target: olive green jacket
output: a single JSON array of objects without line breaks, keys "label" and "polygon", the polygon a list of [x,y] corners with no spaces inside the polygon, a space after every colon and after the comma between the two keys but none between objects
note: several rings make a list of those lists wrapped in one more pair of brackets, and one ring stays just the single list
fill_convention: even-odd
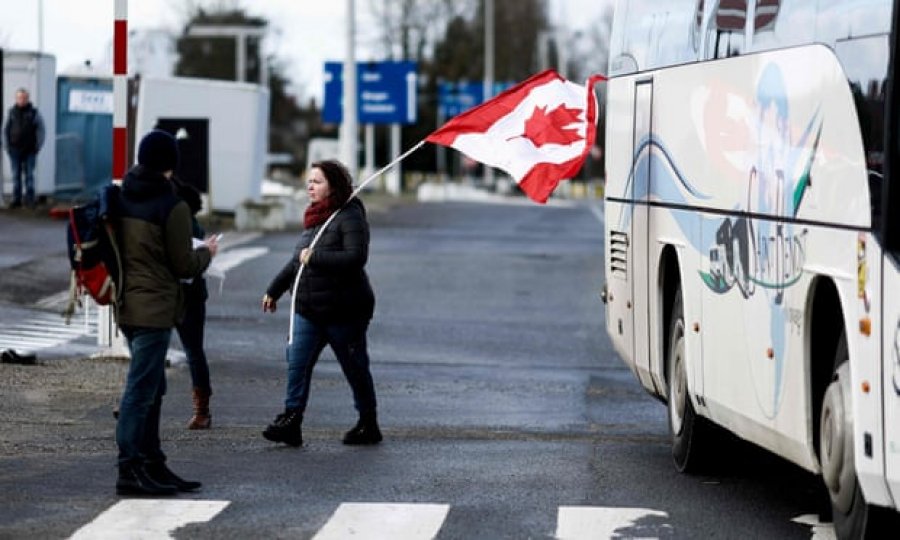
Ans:
[{"label": "olive green jacket", "polygon": [[172,328],[183,316],[183,294],[180,280],[201,276],[211,261],[211,253],[206,248],[193,249],[191,214],[187,204],[175,195],[171,182],[161,175],[137,165],[130,170],[122,184],[118,225],[118,242],[123,263],[124,289],[118,308],[118,323],[122,325],[156,328]]}]

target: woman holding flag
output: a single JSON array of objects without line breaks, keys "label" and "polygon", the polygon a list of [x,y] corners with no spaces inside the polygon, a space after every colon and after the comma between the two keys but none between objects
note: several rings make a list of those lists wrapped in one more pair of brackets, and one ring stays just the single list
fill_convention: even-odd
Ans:
[{"label": "woman holding flag", "polygon": [[365,209],[361,201],[352,195],[351,177],[346,167],[336,161],[320,161],[311,166],[307,181],[307,191],[310,201],[304,216],[304,228],[291,258],[270,284],[262,300],[263,312],[275,312],[278,298],[293,285],[299,272],[299,281],[295,284],[290,342],[286,351],[288,369],[285,408],[263,432],[265,439],[294,446],[302,445],[301,423],[308,399],[313,368],[326,344],[331,347],[351,387],[359,421],[343,438],[344,444],[376,444],[382,440],[376,417],[376,399],[367,350],[366,332],[374,311],[375,297],[364,268],[368,258],[369,232]]}]

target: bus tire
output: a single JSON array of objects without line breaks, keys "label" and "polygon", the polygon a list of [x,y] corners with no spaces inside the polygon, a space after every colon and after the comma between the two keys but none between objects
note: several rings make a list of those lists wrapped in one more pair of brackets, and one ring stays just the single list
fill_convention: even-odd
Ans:
[{"label": "bus tire", "polygon": [[842,539],[875,538],[886,530],[896,530],[900,516],[891,510],[870,505],[865,501],[856,475],[854,459],[852,410],[850,403],[850,380],[849,359],[846,334],[842,333],[838,342],[834,365],[834,374],[824,396],[820,421],[819,442],[822,475],[830,500],[834,527],[837,538]]},{"label": "bus tire", "polygon": [[683,473],[696,472],[699,468],[702,445],[701,441],[703,429],[702,419],[696,415],[688,393],[685,360],[685,330],[682,295],[680,288],[676,293],[671,312],[666,368],[667,372],[667,396],[669,427],[671,436],[673,461],[677,470]]}]

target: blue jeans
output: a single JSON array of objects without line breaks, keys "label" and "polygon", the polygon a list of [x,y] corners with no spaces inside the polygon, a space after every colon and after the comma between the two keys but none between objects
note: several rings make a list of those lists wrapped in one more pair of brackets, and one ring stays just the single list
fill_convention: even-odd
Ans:
[{"label": "blue jeans", "polygon": [[10,159],[13,182],[13,204],[21,204],[22,200],[22,182],[24,176],[25,199],[28,204],[33,204],[35,199],[34,184],[34,170],[36,159],[36,153],[22,153],[11,148],[8,153]]},{"label": "blue jeans", "polygon": [[116,439],[119,450],[119,465],[140,463],[150,461],[165,461],[165,456],[162,451],[159,436],[159,428],[162,397],[166,392],[165,361],[171,335],[171,329],[165,329],[122,326],[122,331],[128,342],[131,358],[125,389],[121,399],[119,415],[116,430]]},{"label": "blue jeans", "polygon": [[181,323],[176,325],[176,329],[184,350],[189,368],[193,387],[211,393],[210,378],[208,364],[204,348],[204,332],[206,313],[206,302],[191,298],[187,301],[184,318]]},{"label": "blue jeans", "polygon": [[366,335],[368,322],[364,321],[340,324],[317,324],[298,314],[294,314],[293,342],[286,349],[288,372],[285,409],[300,408],[301,412],[305,410],[309,396],[311,374],[320,354],[326,344],[331,347],[352,390],[355,408],[361,415],[374,414],[376,410],[376,400],[373,380],[369,368],[369,357],[367,352]]}]

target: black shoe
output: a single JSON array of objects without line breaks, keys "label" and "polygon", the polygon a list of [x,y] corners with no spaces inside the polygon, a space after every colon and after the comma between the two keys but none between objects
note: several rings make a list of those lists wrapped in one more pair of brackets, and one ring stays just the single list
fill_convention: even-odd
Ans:
[{"label": "black shoe", "polygon": [[14,209],[19,208],[23,205],[22,204],[20,200],[16,201],[13,201],[9,206],[10,209]]},{"label": "black shoe", "polygon": [[166,484],[174,486],[179,492],[192,492],[201,488],[202,483],[197,481],[190,481],[182,479],[169,469],[164,462],[152,462],[145,464],[144,468],[148,475],[155,481],[160,484]]},{"label": "black shoe", "polygon": [[0,360],[2,363],[26,365],[36,365],[36,354],[19,354],[13,349],[7,349],[0,353]]},{"label": "black shoe", "polygon": [[377,444],[383,440],[383,438],[374,415],[361,417],[357,424],[345,434],[342,443],[348,445],[372,445]]},{"label": "black shoe", "polygon": [[166,496],[173,495],[177,492],[177,488],[172,485],[159,483],[148,474],[143,465],[139,464],[131,464],[127,465],[119,465],[118,479],[116,485],[116,494],[121,495],[156,496]]},{"label": "black shoe", "polygon": [[289,445],[297,447],[302,446],[302,432],[301,428],[302,420],[302,414],[299,409],[288,409],[283,413],[277,415],[274,421],[263,432],[263,436],[267,439],[274,442],[283,442]]}]

